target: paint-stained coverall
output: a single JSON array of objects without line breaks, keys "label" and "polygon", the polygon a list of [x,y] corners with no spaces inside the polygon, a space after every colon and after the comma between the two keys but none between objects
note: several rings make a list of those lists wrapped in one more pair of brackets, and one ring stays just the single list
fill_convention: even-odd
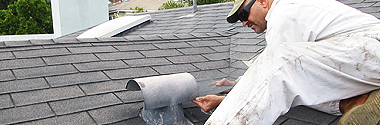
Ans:
[{"label": "paint-stained coverall", "polygon": [[339,100],[340,100],[363,94],[380,88],[380,22],[377,18],[336,1],[332,0],[274,0],[270,9],[265,18],[267,22],[267,30],[265,36],[267,43],[267,47],[257,58],[244,74],[236,85],[221,103],[210,117],[206,123],[218,125],[227,124],[248,124],[267,125],[271,124],[281,115],[285,114],[291,107],[299,105],[306,105],[325,112],[333,114],[340,114],[339,107]]}]

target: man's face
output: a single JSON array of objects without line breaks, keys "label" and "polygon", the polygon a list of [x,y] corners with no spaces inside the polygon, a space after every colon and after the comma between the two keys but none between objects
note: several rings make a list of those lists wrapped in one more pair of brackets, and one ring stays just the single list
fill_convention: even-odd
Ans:
[{"label": "man's face", "polygon": [[251,0],[246,0],[243,4],[239,9],[238,12],[239,16],[243,16],[241,15],[241,11],[245,11],[243,10],[247,5],[249,9],[249,10],[248,20],[242,19],[241,20],[244,26],[250,27],[251,29],[255,30],[256,33],[262,33],[267,27],[267,22],[265,19],[265,17],[268,11],[266,10],[268,9],[263,8],[263,4],[259,2],[261,1],[259,0],[253,3],[253,5],[249,8],[249,2],[250,4]]}]

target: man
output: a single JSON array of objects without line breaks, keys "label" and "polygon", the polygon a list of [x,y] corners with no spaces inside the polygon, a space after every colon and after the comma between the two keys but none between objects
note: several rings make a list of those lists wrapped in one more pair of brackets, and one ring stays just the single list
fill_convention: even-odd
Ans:
[{"label": "man", "polygon": [[206,123],[207,124],[254,124],[263,125],[272,124],[279,116],[285,114],[292,106],[304,105],[333,114],[344,114],[338,124],[376,124],[380,119],[380,67],[380,21],[376,18],[333,0],[235,0],[234,6],[227,18],[228,23],[234,23],[240,20],[243,24],[259,33],[266,31],[267,46],[239,80],[237,83],[224,79],[218,82],[217,85],[235,85],[226,97],[211,95],[203,97],[199,97],[193,101],[206,111],[217,107]]}]

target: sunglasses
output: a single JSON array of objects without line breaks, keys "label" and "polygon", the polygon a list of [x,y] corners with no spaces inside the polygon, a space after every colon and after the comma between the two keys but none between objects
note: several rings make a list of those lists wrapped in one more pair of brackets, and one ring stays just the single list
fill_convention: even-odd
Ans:
[{"label": "sunglasses", "polygon": [[251,8],[253,4],[256,0],[252,0],[248,5],[244,7],[242,11],[240,13],[239,15],[238,13],[239,19],[241,22],[246,21],[247,21],[249,16],[250,11],[250,7]]}]

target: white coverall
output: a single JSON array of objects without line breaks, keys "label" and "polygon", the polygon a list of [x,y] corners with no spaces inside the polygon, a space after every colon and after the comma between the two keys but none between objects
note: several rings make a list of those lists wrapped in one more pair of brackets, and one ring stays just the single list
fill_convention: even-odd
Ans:
[{"label": "white coverall", "polygon": [[[376,89],[380,88],[380,42],[378,41],[380,37],[380,21],[371,15],[365,14],[355,9],[333,0],[274,0],[270,9],[265,18],[267,22],[266,40],[268,44],[266,48],[257,58],[244,74],[237,84],[221,103],[209,118],[206,124],[219,125],[229,124],[233,125],[244,124],[271,125],[281,115],[285,114],[291,107],[299,105],[304,105],[313,107],[319,110],[334,114],[339,114],[339,100],[348,98],[369,92]],[[328,104],[328,107],[320,106]]]}]

